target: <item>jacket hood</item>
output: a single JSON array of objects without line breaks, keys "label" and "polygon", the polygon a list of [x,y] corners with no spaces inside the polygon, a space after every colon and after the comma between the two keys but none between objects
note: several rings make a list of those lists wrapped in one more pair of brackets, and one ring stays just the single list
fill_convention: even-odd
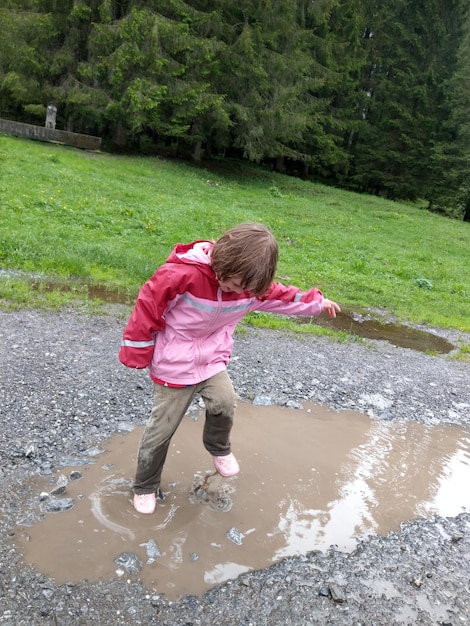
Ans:
[{"label": "jacket hood", "polygon": [[172,263],[197,265],[201,271],[212,278],[215,278],[215,274],[212,268],[210,254],[213,244],[211,241],[198,240],[187,244],[176,244],[173,250],[167,259],[165,263]]}]

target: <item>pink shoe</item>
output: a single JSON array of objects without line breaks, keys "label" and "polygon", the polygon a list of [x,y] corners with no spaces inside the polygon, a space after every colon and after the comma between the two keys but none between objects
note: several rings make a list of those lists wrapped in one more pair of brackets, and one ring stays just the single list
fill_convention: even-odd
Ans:
[{"label": "pink shoe", "polygon": [[238,462],[233,453],[231,453],[225,456],[213,456],[214,465],[218,473],[225,477],[231,477],[235,475],[239,472],[239,466]]},{"label": "pink shoe", "polygon": [[133,501],[135,510],[142,514],[150,514],[154,513],[156,506],[156,493],[150,493],[148,494],[134,494],[134,499]]}]

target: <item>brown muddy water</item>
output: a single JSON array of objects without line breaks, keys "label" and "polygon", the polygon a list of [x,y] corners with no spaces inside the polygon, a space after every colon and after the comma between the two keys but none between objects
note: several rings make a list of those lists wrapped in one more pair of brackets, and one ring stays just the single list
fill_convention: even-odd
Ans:
[{"label": "brown muddy water", "polygon": [[[55,578],[57,584],[129,576],[114,560],[124,552],[136,553],[144,564],[138,576],[149,590],[174,600],[186,594],[202,595],[207,589],[251,570],[264,568],[286,557],[335,546],[350,552],[365,535],[399,530],[400,522],[431,514],[454,515],[470,507],[470,429],[444,425],[428,427],[415,423],[380,421],[355,412],[343,411],[338,413],[313,404],[301,410],[269,406],[257,406],[239,402],[231,445],[240,462],[241,473],[228,480],[215,473],[210,457],[201,444],[204,417],[185,417],[172,441],[161,486],[166,498],[158,501],[155,515],[138,515],[133,508],[131,487],[142,426],[127,434],[120,434],[102,444],[103,451],[89,466],[61,469],[67,477],[74,468],[84,474],[81,479],[69,483],[64,497],[74,498],[74,508],[60,513],[49,513],[30,528],[21,527],[13,540],[26,563],[34,564],[40,571]],[[58,477],[37,480],[30,486],[37,494],[54,490]],[[146,550],[150,539],[156,543],[160,554],[154,561]]]},{"label": "brown muddy water", "polygon": [[418,351],[442,354],[448,354],[456,347],[444,338],[436,334],[404,325],[397,324],[360,309],[352,310],[343,309],[336,318],[322,317],[307,319],[298,318],[299,323],[312,323],[336,330],[341,330],[363,338],[387,341],[393,345]]}]

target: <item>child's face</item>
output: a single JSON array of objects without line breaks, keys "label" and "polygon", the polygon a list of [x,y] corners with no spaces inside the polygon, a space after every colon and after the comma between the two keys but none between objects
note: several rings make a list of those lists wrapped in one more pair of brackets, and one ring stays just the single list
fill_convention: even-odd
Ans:
[{"label": "child's face", "polygon": [[223,292],[231,293],[234,292],[238,294],[242,293],[244,291],[249,291],[249,288],[245,287],[241,278],[241,277],[236,276],[234,277],[229,277],[224,280],[219,280],[219,285]]}]

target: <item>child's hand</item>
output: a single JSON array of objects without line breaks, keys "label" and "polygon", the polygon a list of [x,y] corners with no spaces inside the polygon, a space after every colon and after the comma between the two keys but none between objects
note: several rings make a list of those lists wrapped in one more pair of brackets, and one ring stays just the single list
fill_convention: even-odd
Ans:
[{"label": "child's hand", "polygon": [[340,306],[335,302],[325,298],[323,301],[323,308],[325,312],[327,312],[330,317],[335,318],[336,318],[336,313],[341,311]]}]

